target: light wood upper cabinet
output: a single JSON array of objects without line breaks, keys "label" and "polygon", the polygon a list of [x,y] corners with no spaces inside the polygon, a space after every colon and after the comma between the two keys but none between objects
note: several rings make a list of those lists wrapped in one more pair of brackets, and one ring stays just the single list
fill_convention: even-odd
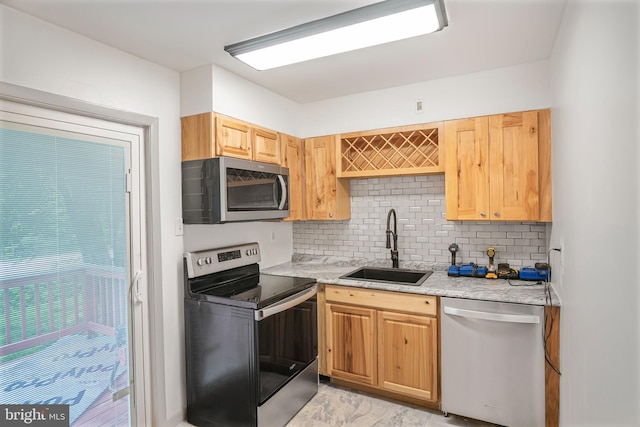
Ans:
[{"label": "light wood upper cabinet", "polygon": [[304,143],[305,153],[306,205],[306,219],[313,220],[341,220],[350,218],[350,189],[348,180],[336,179],[336,158],[337,136],[325,136],[305,139]]},{"label": "light wood upper cabinet", "polygon": [[551,221],[550,139],[549,110],[503,114],[450,121],[445,122],[445,175],[447,220]]},{"label": "light wood upper cabinet", "polygon": [[249,125],[244,122],[228,117],[220,115],[216,115],[215,119],[216,123],[216,137],[215,141],[216,149],[216,156],[227,156],[252,160],[252,131]]},{"label": "light wood upper cabinet", "polygon": [[439,400],[438,386],[439,382],[438,314],[437,297],[330,285],[323,285],[319,294],[319,352],[321,373],[335,378],[369,386],[373,389],[392,393],[396,396],[404,396],[422,402],[435,402]]},{"label": "light wood upper cabinet", "polygon": [[254,127],[253,132],[254,160],[262,162],[280,164],[282,163],[281,150],[281,145],[278,133],[264,128]]},{"label": "light wood upper cabinet", "polygon": [[278,133],[234,118],[211,112],[181,118],[182,132],[182,161],[226,156],[277,164],[281,164],[281,148]]},{"label": "light wood upper cabinet", "polygon": [[182,161],[211,158],[216,156],[215,137],[215,117],[213,113],[205,113],[181,118]]},{"label": "light wood upper cabinet", "polygon": [[445,122],[445,166],[446,210],[447,219],[467,220],[486,219],[486,213],[489,209],[488,188],[488,117],[483,117]]},{"label": "light wood upper cabinet", "polygon": [[294,221],[306,219],[304,210],[305,200],[304,155],[304,150],[303,141],[299,138],[283,134],[279,135],[282,145],[283,161],[283,165],[289,169],[289,192],[290,202],[289,200],[290,215],[286,220]]},{"label": "light wood upper cabinet", "polygon": [[501,219],[526,220],[539,218],[538,146],[538,122],[537,112],[518,113],[494,115],[489,117],[489,139],[490,143],[489,156],[489,173],[490,179],[489,198],[490,214],[492,219]]}]

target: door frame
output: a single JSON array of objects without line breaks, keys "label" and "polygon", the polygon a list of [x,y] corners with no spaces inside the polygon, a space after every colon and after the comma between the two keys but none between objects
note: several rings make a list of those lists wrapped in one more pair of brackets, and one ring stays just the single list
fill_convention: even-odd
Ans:
[{"label": "door frame", "polygon": [[[0,81],[0,101],[8,101],[19,106],[23,111],[33,107],[45,110],[55,116],[62,117],[69,114],[80,117],[102,129],[110,123],[117,127],[124,125],[140,128],[143,134],[138,152],[140,189],[144,192],[140,200],[140,217],[143,222],[141,232],[143,239],[140,243],[143,268],[138,285],[144,302],[143,313],[143,368],[141,373],[144,402],[136,402],[136,425],[154,425],[158,423],[154,408],[164,407],[165,388],[163,370],[164,364],[162,330],[162,292],[153,284],[162,283],[161,263],[153,260],[161,260],[160,222],[158,217],[160,198],[160,189],[154,183],[159,183],[159,158],[157,150],[159,139],[159,126],[157,117],[149,116],[110,108],[71,98]],[[157,379],[152,382],[152,377]]]}]

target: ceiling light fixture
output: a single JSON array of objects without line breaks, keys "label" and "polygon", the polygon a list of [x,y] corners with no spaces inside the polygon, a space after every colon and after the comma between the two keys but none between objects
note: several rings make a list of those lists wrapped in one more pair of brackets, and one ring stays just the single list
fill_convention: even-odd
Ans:
[{"label": "ceiling light fixture", "polygon": [[443,0],[386,0],[356,9],[223,47],[228,53],[258,70],[265,70],[304,61],[422,35],[441,30],[448,25]]}]

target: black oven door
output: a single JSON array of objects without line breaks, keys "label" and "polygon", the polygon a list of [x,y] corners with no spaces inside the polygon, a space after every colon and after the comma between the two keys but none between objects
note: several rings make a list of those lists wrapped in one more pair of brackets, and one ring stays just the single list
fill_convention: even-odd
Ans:
[{"label": "black oven door", "polygon": [[318,352],[317,345],[317,315],[316,286],[307,289],[263,309],[256,311],[255,316],[258,325],[259,345],[259,373],[260,389],[259,404],[261,405],[296,376],[317,359]]}]

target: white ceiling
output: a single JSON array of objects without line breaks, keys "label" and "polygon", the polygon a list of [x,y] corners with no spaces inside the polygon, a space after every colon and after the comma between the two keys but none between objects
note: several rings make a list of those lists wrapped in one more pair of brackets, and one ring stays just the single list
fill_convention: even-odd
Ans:
[{"label": "white ceiling", "polygon": [[213,63],[294,101],[304,103],[351,94],[546,59],[550,55],[563,12],[566,0],[444,0],[449,24],[442,32],[266,71],[256,71],[228,55],[222,48],[226,45],[375,2],[375,0],[66,0],[0,0],[3,4],[126,52],[180,72]]}]

